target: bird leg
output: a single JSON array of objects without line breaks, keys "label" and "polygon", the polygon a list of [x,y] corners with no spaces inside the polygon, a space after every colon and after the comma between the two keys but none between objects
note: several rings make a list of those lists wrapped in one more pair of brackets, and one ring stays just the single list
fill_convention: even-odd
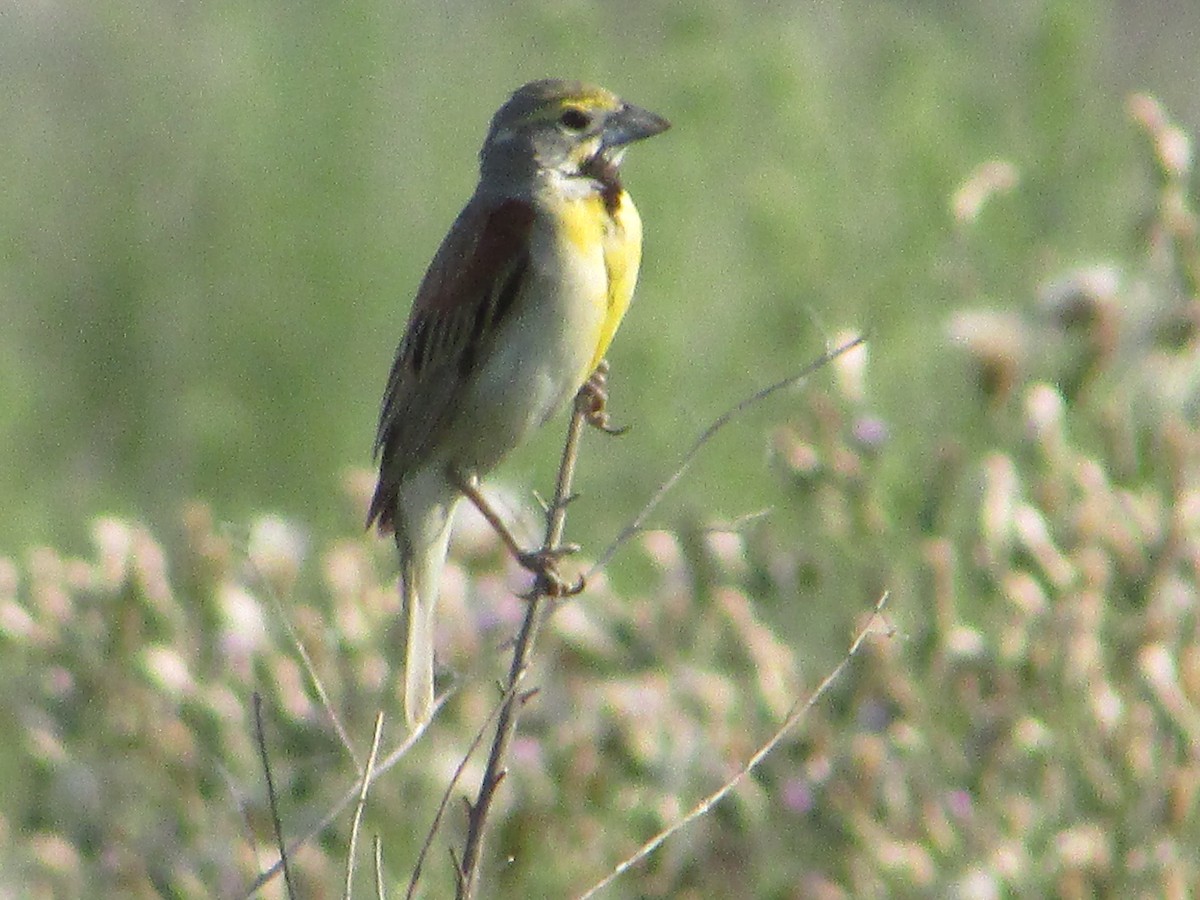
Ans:
[{"label": "bird leg", "polygon": [[522,548],[508,527],[483,494],[476,475],[465,475],[451,467],[450,474],[451,482],[479,511],[517,562],[535,575],[536,581],[533,591],[524,596],[528,599],[538,593],[557,598],[577,595],[585,588],[585,581],[581,575],[574,584],[565,581],[556,569],[560,559],[581,550],[578,544],[563,544],[557,547],[527,551]]},{"label": "bird leg", "polygon": [[615,435],[623,434],[628,430],[628,426],[612,427],[606,408],[608,396],[607,383],[609,365],[607,359],[602,359],[594,372],[579,390],[575,401],[577,409],[583,413],[588,424],[608,434]]}]

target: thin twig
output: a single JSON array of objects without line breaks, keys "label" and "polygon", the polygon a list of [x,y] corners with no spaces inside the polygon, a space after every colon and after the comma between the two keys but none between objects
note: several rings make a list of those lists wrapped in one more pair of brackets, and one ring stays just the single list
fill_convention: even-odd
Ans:
[{"label": "thin twig", "polygon": [[[461,864],[452,849],[450,853],[458,879],[460,897],[471,897],[477,884],[483,833],[493,795],[504,775],[503,765],[516,725],[516,710],[522,698],[517,689],[527,666],[545,604],[547,587],[539,577],[514,647],[514,658],[500,706],[500,720],[476,803],[468,807],[469,825],[467,844]],[[612,542],[584,578],[590,578],[611,561],[616,552],[631,537],[638,533],[659,503],[685,473],[701,449],[722,429],[740,414],[779,391],[799,383],[832,360],[864,342],[861,336],[829,351],[797,373],[756,392],[729,409],[702,432],[683,459],[678,469],[661,485],[635,519]],[[329,828],[341,813],[359,799],[364,785],[371,785],[393,767],[425,732],[428,722],[411,733],[375,769],[371,776],[356,782],[310,831],[280,850],[280,859],[257,877],[244,896],[249,898],[283,871],[287,879],[285,858]],[[561,541],[579,441],[586,419],[586,409],[577,401],[562,459],[554,501],[546,505],[548,516],[544,550],[555,550]],[[304,646],[280,606],[281,617],[323,705],[360,775],[361,767],[349,738],[336,714]],[[448,700],[448,693],[435,702],[434,713]]]},{"label": "thin twig", "polygon": [[658,488],[635,518],[620,532],[599,557],[584,577],[590,578],[606,566],[623,544],[640,531],[649,517],[668,493],[679,482],[701,450],[720,431],[744,412],[782,390],[800,383],[837,358],[866,342],[865,336],[858,336],[826,352],[799,371],[759,390],[741,400],[718,417],[699,435],[677,468]]},{"label": "thin twig", "polygon": [[435,837],[454,790],[460,779],[468,763],[481,743],[488,728],[510,695],[507,691],[499,697],[485,720],[480,726],[472,742],[463,756],[444,791],[433,821],[429,829],[414,866],[405,900],[411,900],[416,894],[416,890],[426,857]]},{"label": "thin twig", "polygon": [[376,894],[377,900],[385,900],[385,892],[383,876],[382,847],[382,843],[379,835],[375,835],[373,839],[373,851]]},{"label": "thin twig", "polygon": [[[265,574],[246,551],[245,556],[246,565],[260,588],[268,597],[289,638],[299,655],[306,674],[313,686],[324,710],[349,756],[357,776],[362,775],[362,765],[345,729],[329,697],[306,648],[287,615],[278,593]],[[239,535],[234,535],[231,528],[224,528],[224,532],[230,541],[238,544],[240,550],[247,544],[246,540]]]},{"label": "thin twig", "polygon": [[382,710],[377,713],[371,747],[362,778],[361,788],[353,817],[348,853],[344,895],[344,900],[352,900],[352,888],[357,852],[357,843],[366,801],[380,744],[384,716]]},{"label": "thin twig", "polygon": [[[539,576],[528,599],[528,606],[516,643],[494,739],[475,803],[469,807],[468,830],[461,861],[457,869],[457,897],[461,900],[473,900],[477,890],[484,835],[494,796],[505,775],[508,750],[516,730],[519,708],[523,701],[518,689],[527,669],[547,598],[548,584],[544,577]],[[592,403],[582,390],[576,399],[559,470],[554,499],[550,505],[542,551],[549,553],[558,549],[563,534],[567,503],[571,488],[581,435]]]},{"label": "thin twig", "polygon": [[279,596],[264,574],[252,559],[247,558],[247,563],[263,591],[267,594],[276,613],[299,656],[306,674],[318,696],[319,700],[339,739],[350,758],[357,775],[362,776],[363,767],[346,731],[329,697],[308,651],[288,616]]},{"label": "thin twig", "polygon": [[[430,720],[417,727],[406,735],[404,741],[390,752],[375,768],[370,783],[372,785],[402,759],[423,735],[438,711],[449,699],[450,691],[438,697],[431,712]],[[293,853],[329,828],[341,813],[356,802],[361,792],[361,784],[356,781],[341,799],[327,812],[325,816],[302,836],[291,842],[286,849],[287,854]],[[248,888],[243,897],[248,900],[260,889],[276,877],[283,869],[284,853],[281,849],[280,859],[260,874]]]},{"label": "thin twig", "polygon": [[269,805],[274,833],[277,843],[288,897],[294,900],[297,896],[292,879],[287,853],[283,836],[282,827],[270,765],[262,714],[262,695],[256,690],[252,698],[256,735],[267,786]]},{"label": "thin twig", "polygon": [[739,534],[746,530],[751,525],[767,518],[772,515],[774,508],[768,507],[758,511],[743,514],[725,522],[717,522],[709,525],[702,530],[704,534]]},{"label": "thin twig", "polygon": [[805,701],[797,700],[783,722],[769,740],[758,749],[735,775],[702,800],[687,813],[670,824],[615,867],[606,877],[579,896],[577,900],[589,900],[664,843],[669,838],[695,820],[706,814],[719,802],[739,785],[776,747],[793,727],[801,721],[843,673],[859,650],[885,606],[888,596],[885,592],[876,603],[871,616],[855,638],[845,656]]},{"label": "thin twig", "polygon": [[299,655],[306,673],[314,687],[321,703],[339,738],[357,772],[361,774],[363,768],[356,751],[330,699],[307,650],[282,607],[277,598],[273,598],[274,604],[287,632]]}]

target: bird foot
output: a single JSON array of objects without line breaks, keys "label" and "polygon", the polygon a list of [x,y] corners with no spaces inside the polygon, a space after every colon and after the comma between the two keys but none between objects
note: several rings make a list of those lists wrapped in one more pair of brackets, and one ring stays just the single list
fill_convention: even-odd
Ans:
[{"label": "bird foot", "polygon": [[607,360],[601,360],[596,370],[580,389],[576,399],[576,407],[584,416],[589,425],[611,435],[619,435],[628,431],[628,426],[613,427],[607,412],[608,388],[607,382],[609,367]]},{"label": "bird foot", "polygon": [[582,592],[586,585],[584,577],[580,575],[574,583],[567,582],[557,570],[558,562],[565,556],[578,552],[581,548],[576,544],[564,544],[554,548],[546,548],[519,554],[516,561],[536,576],[533,588],[522,597],[529,601],[540,595],[558,598],[575,596]]}]

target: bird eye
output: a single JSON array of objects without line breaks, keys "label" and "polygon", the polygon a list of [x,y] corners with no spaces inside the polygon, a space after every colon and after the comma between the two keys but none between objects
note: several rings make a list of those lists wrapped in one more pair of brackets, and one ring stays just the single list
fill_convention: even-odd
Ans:
[{"label": "bird eye", "polygon": [[581,131],[587,127],[591,121],[590,116],[582,110],[573,107],[565,110],[561,115],[559,120],[562,125],[567,128],[574,131]]}]

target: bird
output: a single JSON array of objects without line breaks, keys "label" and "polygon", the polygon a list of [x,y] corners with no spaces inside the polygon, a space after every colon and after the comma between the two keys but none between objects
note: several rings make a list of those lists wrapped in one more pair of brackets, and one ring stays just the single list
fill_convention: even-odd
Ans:
[{"label": "bird", "polygon": [[[518,549],[478,490],[479,480],[590,382],[603,385],[605,355],[632,298],[641,261],[642,222],[619,174],[627,146],[669,129],[669,121],[598,86],[572,80],[542,79],[517,88],[494,115],[479,154],[479,180],[472,196],[454,221],[420,283],[386,383],[374,448],[378,477],[366,524],[393,538],[398,549],[404,636],[403,710],[410,729],[432,718],[435,608],[455,510],[464,497],[471,498],[514,551]],[[520,554],[520,562],[536,570],[551,565],[534,554]],[[593,424],[605,425],[601,399],[593,413]]]}]

